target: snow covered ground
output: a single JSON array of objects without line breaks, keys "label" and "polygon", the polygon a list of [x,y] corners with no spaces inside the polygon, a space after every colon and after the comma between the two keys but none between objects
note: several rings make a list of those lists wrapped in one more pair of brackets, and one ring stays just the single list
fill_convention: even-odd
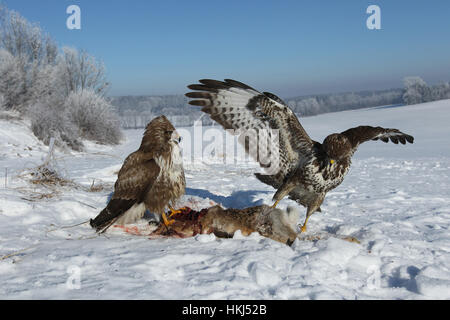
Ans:
[{"label": "snow covered ground", "polygon": [[[365,124],[397,128],[416,137],[413,145],[399,145],[371,142],[361,145],[354,157],[350,171],[343,183],[326,197],[321,212],[312,216],[308,225],[308,234],[327,234],[332,236],[316,241],[297,241],[290,247],[255,234],[246,238],[237,233],[233,239],[218,239],[211,235],[200,235],[193,238],[149,240],[146,236],[136,236],[115,230],[98,237],[87,224],[69,228],[60,228],[82,222],[95,216],[104,207],[123,159],[139,146],[142,130],[125,131],[126,141],[115,147],[87,143],[86,152],[74,153],[57,152],[54,164],[60,174],[73,183],[59,188],[46,188],[30,183],[25,171],[41,165],[49,149],[35,138],[22,120],[0,120],[0,299],[308,299],[450,299],[450,143],[450,99],[416,106],[384,107],[334,113],[301,119],[302,124],[313,139],[320,141],[330,133]],[[216,154],[211,164],[186,159],[187,194],[182,200],[197,209],[219,203],[226,207],[241,208],[262,203],[269,204],[275,190],[252,177],[258,166],[252,163],[223,164],[223,154]],[[355,236],[362,244],[340,240],[337,236]],[[291,200],[283,200],[279,206],[296,205]],[[103,186],[100,191],[92,192],[90,187],[94,181],[94,187]],[[301,222],[306,211],[301,207]]]}]

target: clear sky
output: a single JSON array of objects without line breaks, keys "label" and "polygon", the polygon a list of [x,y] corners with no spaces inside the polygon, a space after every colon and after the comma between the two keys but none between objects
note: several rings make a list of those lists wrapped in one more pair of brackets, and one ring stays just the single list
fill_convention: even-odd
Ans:
[{"label": "clear sky", "polygon": [[[191,0],[187,1],[113,0],[0,0],[10,9],[18,11],[30,21],[36,22],[62,46],[71,46],[86,50],[104,62],[112,85],[109,95],[169,94],[186,92],[186,85],[203,78],[236,79],[263,91],[270,91],[284,97],[321,93],[402,87],[403,76],[418,75],[431,84],[450,80],[450,0],[419,1],[395,0],[378,1],[352,0],[333,1],[317,0],[272,1],[254,0]],[[69,30],[66,26],[67,14],[66,9],[71,3],[81,7],[81,30]],[[373,3],[381,8],[381,30],[370,30],[366,27],[367,7]]]}]

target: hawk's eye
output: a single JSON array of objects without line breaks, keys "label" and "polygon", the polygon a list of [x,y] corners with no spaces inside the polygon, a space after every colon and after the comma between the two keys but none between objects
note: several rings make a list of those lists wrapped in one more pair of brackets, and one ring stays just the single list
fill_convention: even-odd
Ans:
[{"label": "hawk's eye", "polygon": [[330,164],[334,164],[335,162],[335,160],[334,159],[330,159]]}]

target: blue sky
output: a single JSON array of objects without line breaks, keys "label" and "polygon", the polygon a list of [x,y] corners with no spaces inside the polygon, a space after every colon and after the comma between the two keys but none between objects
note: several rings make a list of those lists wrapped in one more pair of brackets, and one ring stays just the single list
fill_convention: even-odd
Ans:
[{"label": "blue sky", "polygon": [[[245,82],[262,91],[270,91],[284,97],[310,94],[401,87],[403,76],[418,75],[431,84],[450,80],[450,0],[419,1],[393,0],[379,1],[350,0],[342,1],[317,1],[209,0],[176,1],[122,0],[101,1],[97,0],[0,0],[10,9],[18,11],[30,21],[36,22],[56,40],[59,45],[85,49],[105,63],[111,84],[110,95],[173,94],[186,92],[186,85],[203,78],[230,78]],[[81,30],[66,29],[66,9],[71,3],[81,7]],[[374,3],[381,8],[381,30],[368,30],[366,26],[367,15],[366,8]]]}]

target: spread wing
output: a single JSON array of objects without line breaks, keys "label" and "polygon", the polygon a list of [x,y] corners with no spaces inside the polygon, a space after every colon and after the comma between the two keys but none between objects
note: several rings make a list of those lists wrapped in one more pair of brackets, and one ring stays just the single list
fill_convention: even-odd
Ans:
[{"label": "spread wing", "polygon": [[406,144],[406,142],[413,143],[414,137],[410,135],[404,133],[396,129],[384,128],[380,127],[362,126],[349,129],[341,133],[347,137],[351,143],[354,151],[356,151],[357,147],[362,143],[366,141],[373,140],[380,140],[386,143],[390,141],[389,140],[396,144],[400,143],[402,144]]},{"label": "spread wing", "polygon": [[125,160],[123,165],[119,171],[117,180],[114,187],[114,193],[106,208],[102,210],[98,216],[91,221],[91,226],[97,230],[104,230],[135,204],[141,203],[147,193],[152,187],[161,170],[153,158],[153,154],[140,151],[136,151],[128,156]]},{"label": "spread wing", "polygon": [[[258,148],[264,153],[277,154],[279,170],[275,174],[259,176],[265,176],[265,184],[280,183],[284,177],[302,158],[310,155],[313,142],[304,129],[291,109],[276,95],[266,92],[262,93],[238,81],[227,79],[223,82],[221,81],[204,79],[198,84],[188,85],[189,89],[196,90],[186,94],[187,97],[195,99],[188,102],[192,105],[203,106],[202,111],[209,114],[212,119],[222,125],[224,129],[232,129],[239,130],[237,134],[245,135],[245,131],[255,130],[259,134]],[[267,162],[259,158],[255,158],[262,167],[267,167]],[[277,142],[272,139],[277,131]],[[245,145],[245,140],[239,141]],[[247,153],[249,148],[246,146]]]}]

